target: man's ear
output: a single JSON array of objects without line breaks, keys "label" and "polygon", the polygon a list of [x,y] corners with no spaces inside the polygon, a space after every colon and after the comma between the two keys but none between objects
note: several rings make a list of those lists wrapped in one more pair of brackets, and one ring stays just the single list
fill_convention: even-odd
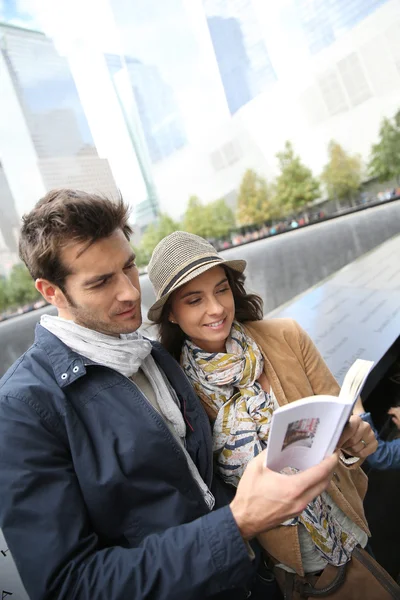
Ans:
[{"label": "man's ear", "polygon": [[35,282],[35,287],[47,302],[51,304],[60,309],[67,308],[69,305],[65,296],[61,289],[57,286],[47,280],[42,278],[38,278]]}]

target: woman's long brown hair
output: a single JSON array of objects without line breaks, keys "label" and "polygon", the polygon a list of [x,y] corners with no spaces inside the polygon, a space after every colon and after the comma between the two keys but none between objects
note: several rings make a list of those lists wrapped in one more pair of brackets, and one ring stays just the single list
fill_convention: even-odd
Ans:
[{"label": "woman's long brown hair", "polygon": [[[235,306],[235,320],[242,323],[248,321],[257,321],[263,319],[263,302],[260,296],[247,293],[244,286],[245,280],[245,275],[231,269],[229,267],[223,266],[227,276],[233,295]],[[183,344],[186,336],[178,324],[172,324],[169,320],[173,295],[173,293],[164,306],[162,313],[157,323],[159,327],[159,339],[163,346],[179,361]]]}]

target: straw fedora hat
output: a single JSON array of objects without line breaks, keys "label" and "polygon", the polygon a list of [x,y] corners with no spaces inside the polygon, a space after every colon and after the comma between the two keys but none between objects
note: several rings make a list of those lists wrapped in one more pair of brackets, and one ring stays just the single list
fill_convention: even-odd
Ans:
[{"label": "straw fedora hat", "polygon": [[240,273],[244,271],[246,264],[246,260],[225,260],[220,256],[212,245],[204,239],[196,235],[181,231],[177,231],[162,239],[154,250],[148,268],[148,275],[156,295],[156,301],[150,308],[148,312],[148,318],[153,321],[157,321],[161,314],[163,306],[174,291],[204,272],[218,265],[224,265]]}]

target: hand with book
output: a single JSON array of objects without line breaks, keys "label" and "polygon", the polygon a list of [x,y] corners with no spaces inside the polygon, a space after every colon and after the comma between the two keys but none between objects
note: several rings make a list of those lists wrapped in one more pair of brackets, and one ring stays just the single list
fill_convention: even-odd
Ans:
[{"label": "hand with book", "polygon": [[356,415],[350,416],[350,418],[343,431],[338,443],[338,447],[347,454],[363,459],[376,451],[378,444],[374,432],[369,424]]},{"label": "hand with book", "polygon": [[377,445],[374,433],[369,424],[351,413],[373,366],[373,362],[361,359],[357,359],[348,371],[344,379],[339,396],[316,395],[301,399],[280,407],[273,412],[269,434],[267,452],[267,466],[274,471],[280,472],[288,466],[301,471],[319,463],[324,458],[339,448],[352,457],[365,458],[376,451]]},{"label": "hand with book", "polygon": [[244,540],[249,540],[257,535],[275,527],[289,519],[300,514],[311,501],[325,490],[328,486],[338,462],[337,454],[330,455],[318,464],[300,473],[290,476],[274,472],[265,466],[266,458],[266,450],[249,462],[239,483],[235,497],[230,505],[233,516]]}]

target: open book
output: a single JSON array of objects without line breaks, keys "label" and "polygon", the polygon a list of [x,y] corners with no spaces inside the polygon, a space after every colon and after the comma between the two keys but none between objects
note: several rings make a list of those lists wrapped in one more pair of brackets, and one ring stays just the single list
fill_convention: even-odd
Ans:
[{"label": "open book", "polygon": [[266,463],[268,468],[278,472],[287,467],[292,467],[302,471],[320,462],[326,456],[334,452],[344,427],[351,415],[353,407],[365,383],[369,373],[373,365],[372,361],[357,359],[346,374],[339,396],[319,395],[313,396],[296,401],[276,409],[273,415],[268,439]]}]

